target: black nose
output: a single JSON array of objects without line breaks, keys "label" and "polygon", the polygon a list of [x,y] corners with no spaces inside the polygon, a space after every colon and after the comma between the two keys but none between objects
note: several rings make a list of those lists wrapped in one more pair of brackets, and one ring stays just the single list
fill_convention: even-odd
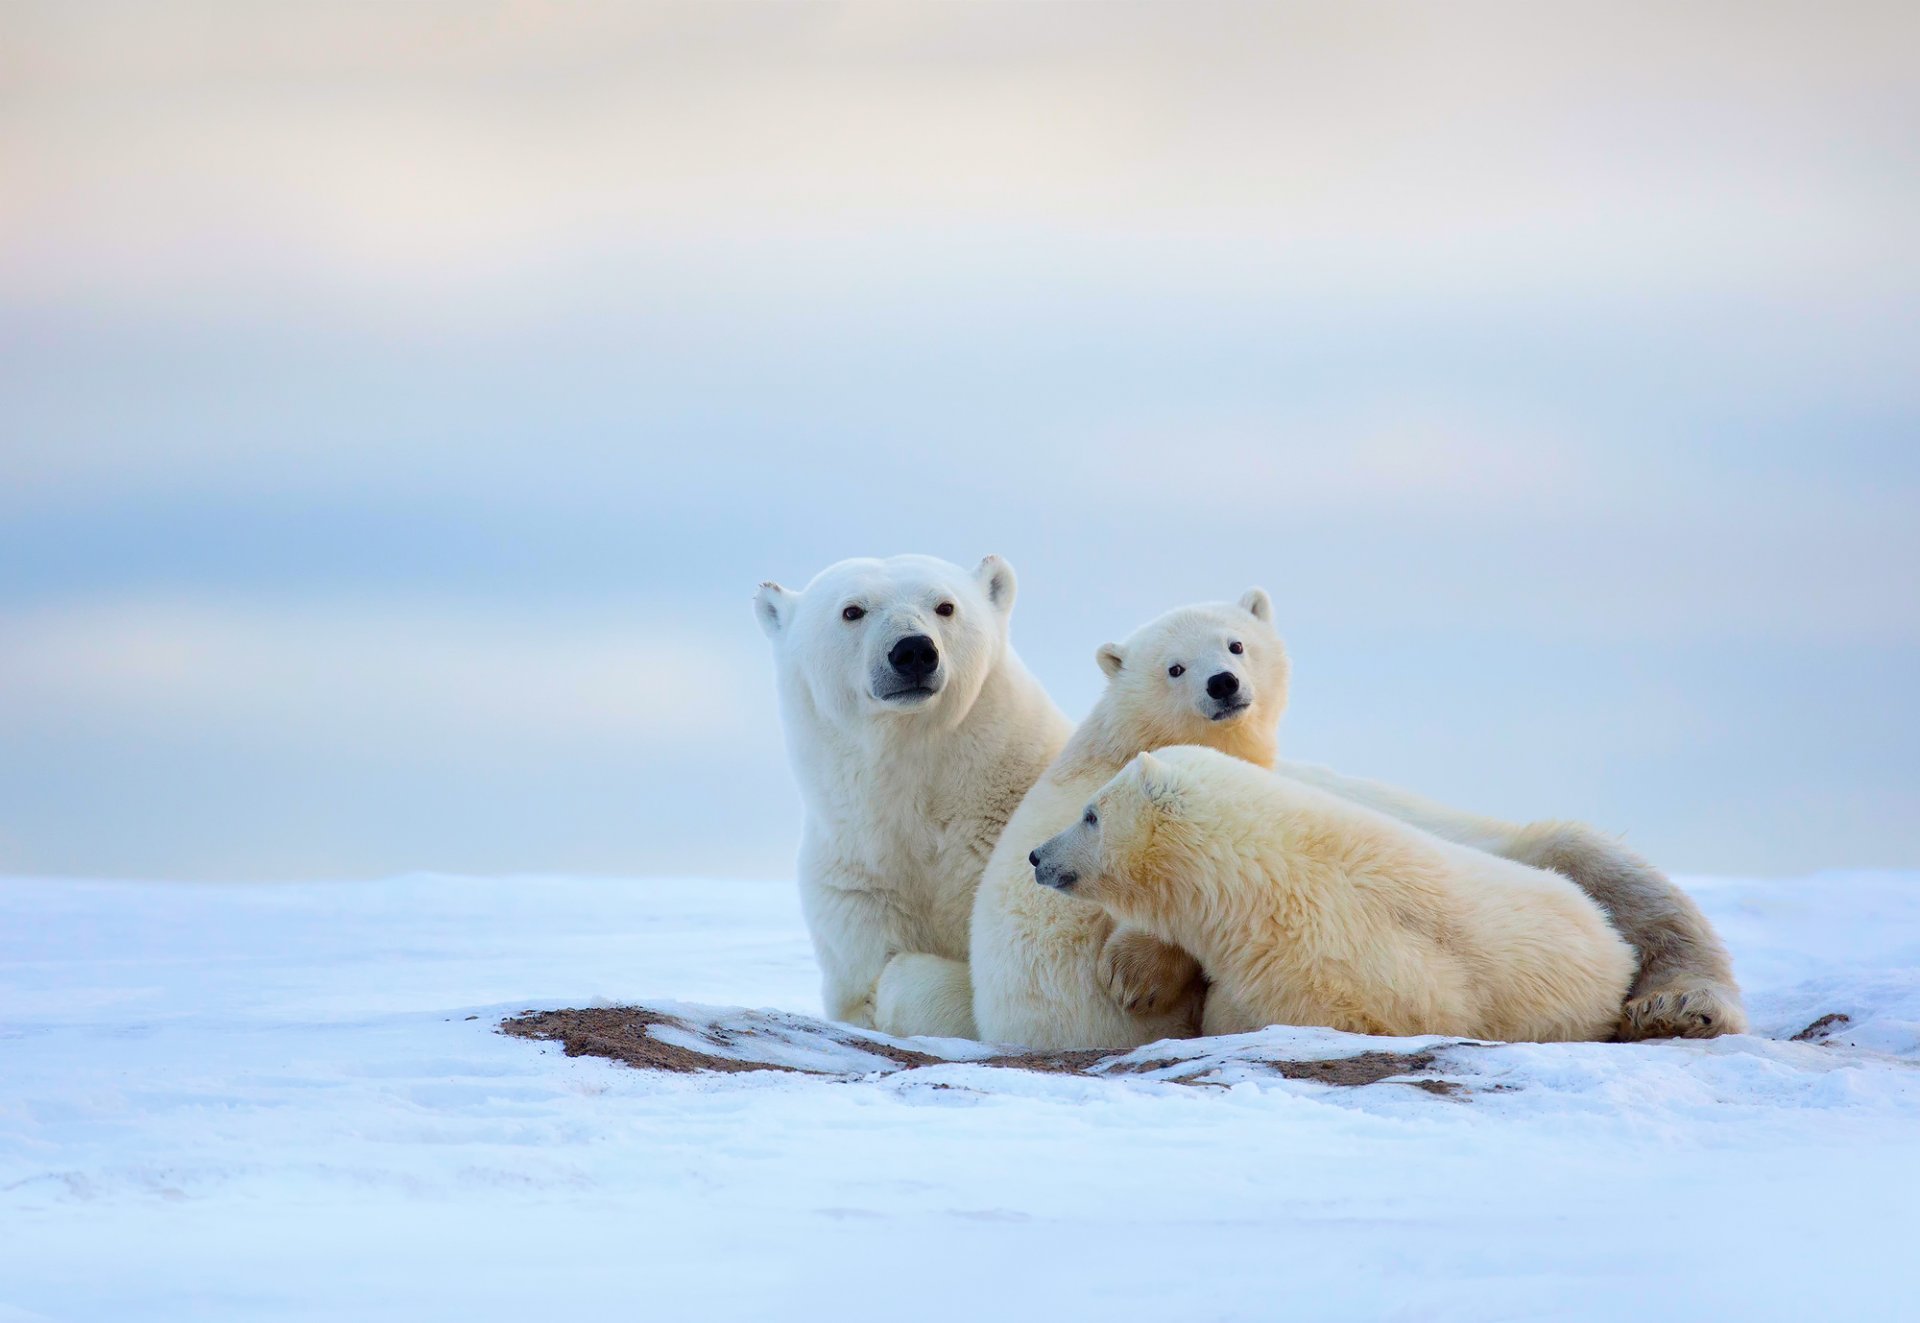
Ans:
[{"label": "black nose", "polygon": [[1233,673],[1224,671],[1215,674],[1208,679],[1206,687],[1209,696],[1217,700],[1225,700],[1237,694],[1240,686],[1238,679]]},{"label": "black nose", "polygon": [[894,671],[905,678],[919,680],[931,675],[938,667],[939,655],[933,640],[925,635],[905,636],[895,643],[888,654],[888,659]]},{"label": "black nose", "polygon": [[1028,861],[1031,866],[1038,867],[1040,863],[1040,858],[1037,849],[1029,853]]}]

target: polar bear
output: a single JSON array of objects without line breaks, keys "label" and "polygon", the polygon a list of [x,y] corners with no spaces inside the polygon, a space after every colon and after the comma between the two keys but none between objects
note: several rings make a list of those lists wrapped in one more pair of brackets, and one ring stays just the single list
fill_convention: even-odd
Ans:
[{"label": "polar bear", "polygon": [[822,975],[824,1008],[835,1019],[900,1035],[975,1036],[967,967],[971,910],[980,873],[1010,814],[1068,737],[1072,727],[1014,653],[1007,636],[1017,583],[1011,565],[990,555],[972,572],[928,556],[846,560],[824,570],[798,593],[766,581],[755,596],[755,615],[773,644],[787,747],[806,813],[798,869],[804,913]]},{"label": "polar bear", "polygon": [[1409,823],[1446,840],[1564,875],[1599,904],[1639,957],[1639,974],[1619,1015],[1618,1037],[1634,1039],[1742,1032],[1747,1024],[1727,953],[1698,907],[1655,869],[1600,832],[1572,823],[1511,824],[1453,810],[1401,791],[1301,763],[1277,763],[1275,728],[1287,704],[1290,666],[1265,592],[1254,588],[1234,604],[1207,604],[1172,611],[1096,654],[1109,685],[1094,709],[1016,811],[981,878],[972,918],[973,1019],[983,1038],[1046,1050],[1129,1046],[1195,1032],[1206,986],[1190,955],[1137,928],[1118,926],[1098,907],[1078,905],[1033,885],[1027,854],[1073,821],[1092,794],[1140,752],[1177,744],[1205,745]]},{"label": "polar bear", "polygon": [[1513,1042],[1612,1039],[1637,959],[1598,905],[1565,877],[1451,842],[1302,782],[1203,747],[1179,746],[1139,755],[1093,795],[1076,821],[1029,854],[1036,882],[1194,954],[1211,980],[1204,1025],[1207,1033],[1243,1033],[1270,1024],[1323,1025],[1350,1032],[1401,1036],[1446,1034]]},{"label": "polar bear", "polygon": [[1376,810],[1448,840],[1566,876],[1605,909],[1612,924],[1635,948],[1639,971],[1621,1010],[1616,1036],[1625,1041],[1681,1037],[1705,1037],[1746,1032],[1749,1024],[1727,949],[1698,905],[1653,865],[1610,836],[1580,822],[1552,821],[1519,824],[1462,812],[1391,786],[1346,776],[1313,764],[1281,759],[1275,769],[1282,774]]},{"label": "polar bear", "polygon": [[973,1009],[976,1026],[984,1039],[1042,1050],[1128,1047],[1198,1032],[1206,986],[1192,957],[1140,930],[1116,926],[1104,911],[1034,885],[1028,854],[1076,819],[1091,796],[1140,752],[1176,744],[1203,744],[1264,768],[1276,761],[1276,727],[1288,699],[1289,659],[1273,628],[1270,597],[1256,587],[1235,603],[1200,604],[1171,611],[1139,629],[1123,644],[1104,644],[1096,656],[1109,681],[1104,694],[1012,816],[981,877],[972,926]]}]

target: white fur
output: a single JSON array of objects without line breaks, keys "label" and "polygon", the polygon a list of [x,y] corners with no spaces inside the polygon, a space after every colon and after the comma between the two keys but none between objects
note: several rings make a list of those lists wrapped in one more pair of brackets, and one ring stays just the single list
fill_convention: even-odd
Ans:
[{"label": "white fur", "polygon": [[1399,1035],[1448,1034],[1526,1042],[1611,1039],[1635,966],[1634,955],[1590,898],[1560,875],[1455,844],[1346,799],[1205,748],[1183,747],[1139,756],[1094,795],[1083,816],[1038,849],[1038,878],[1085,902],[1193,952],[1214,984],[1205,1019],[1207,1033],[1244,1032],[1271,1024],[1325,1025],[1353,1032]]},{"label": "white fur", "polygon": [[1444,839],[1565,876],[1596,902],[1636,952],[1640,969],[1619,1017],[1617,1036],[1624,1040],[1713,1036],[1746,1031],[1748,1022],[1728,951],[1698,906],[1662,873],[1611,836],[1579,823],[1549,821],[1520,824],[1459,811],[1397,788],[1344,775],[1316,765],[1282,760],[1274,769],[1283,776],[1386,814]]},{"label": "white fur", "polygon": [[[756,615],[774,646],[787,748],[806,811],[798,869],[803,907],[822,974],[824,1009],[836,1019],[892,1033],[974,1037],[967,966],[972,905],[981,870],[1008,816],[1067,737],[1069,724],[1017,658],[1007,638],[1016,582],[1010,565],[988,556],[973,573],[932,557],[845,560],[823,571],[799,592],[764,583],[756,597]],[[881,698],[890,647],[913,633],[933,638],[941,654],[938,694],[902,703]],[[842,618],[849,604],[866,612],[857,622]]]},{"label": "white fur", "polygon": [[[1274,761],[1274,729],[1287,701],[1287,655],[1272,627],[1268,595],[1255,588],[1235,604],[1211,604],[1177,609],[1141,628],[1123,644],[1107,644],[1095,655],[1110,679],[1104,695],[1015,813],[986,867],[973,911],[973,1013],[982,1038],[1044,1050],[1134,1046],[1166,1037],[1190,1036],[1197,1026],[1184,1006],[1165,1007],[1148,1014],[1131,1013],[1110,995],[1100,970],[1101,955],[1115,927],[1101,910],[1035,886],[1028,852],[1074,820],[1090,796],[1139,752],[1172,744],[1203,743],[1265,766]],[[1221,670],[1234,673],[1251,701],[1245,709],[1220,721],[1204,686]]]},{"label": "white fur", "polygon": [[[1178,744],[1205,745],[1266,768],[1276,766],[1275,726],[1286,704],[1288,669],[1284,648],[1272,632],[1266,595],[1255,590],[1237,608],[1203,607],[1178,610],[1142,628],[1125,646],[1106,645],[1096,655],[1111,683],[1094,711],[1020,807],[988,865],[974,907],[972,971],[975,1021],[983,1037],[1050,1050],[1131,1045],[1193,1032],[1188,1007],[1171,998],[1171,988],[1185,977],[1176,948],[1032,886],[1026,857],[1033,847],[1071,822],[1092,793],[1137,753]],[[1458,811],[1401,790],[1301,763],[1282,763],[1280,774],[1465,846],[1562,875],[1595,901],[1638,955],[1640,970],[1615,1028],[1623,1040],[1743,1032],[1747,1022],[1726,950],[1698,907],[1664,875],[1609,836],[1577,823],[1516,824]],[[1232,723],[1215,723],[1194,710],[1194,688],[1211,666],[1195,649],[1219,645],[1225,623],[1250,617],[1247,666],[1266,677],[1253,708]],[[1172,661],[1189,663],[1182,678],[1165,675]]]},{"label": "white fur", "polygon": [[[1179,743],[1202,743],[1264,766],[1274,766],[1274,727],[1286,703],[1287,664],[1265,594],[1254,589],[1236,605],[1178,610],[1096,655],[1110,682],[1107,694],[1064,752],[1067,724],[1006,643],[1015,584],[1011,568],[991,556],[972,574],[928,557],[848,561],[825,570],[802,594],[764,583],[755,613],[775,644],[789,751],[808,811],[800,863],[802,894],[831,1015],[894,1032],[981,1036],[1048,1049],[1132,1044],[1195,1031],[1193,1007],[1183,1004],[1195,964],[1175,947],[1026,886],[1026,852],[1070,820],[1088,795],[1138,752]],[[1726,951],[1696,905],[1658,871],[1610,837],[1575,823],[1511,824],[1454,810],[1396,789],[1289,762],[1279,772],[1455,841],[1569,877],[1599,904],[1640,955],[1641,970],[1618,1025],[1623,1039],[1741,1032],[1747,1023]],[[875,698],[874,681],[891,640],[913,629],[936,635],[949,668],[941,694],[908,710]],[[1206,719],[1200,691],[1216,662],[1244,668],[1259,697],[1251,710],[1223,724]],[[1225,663],[1226,627],[1249,619],[1259,655]],[[854,599],[873,609],[852,628],[837,613]],[[959,608],[950,620],[934,613],[942,594]],[[1164,676],[1170,659],[1188,663],[1182,678]],[[1006,841],[995,842],[1018,804]]]}]

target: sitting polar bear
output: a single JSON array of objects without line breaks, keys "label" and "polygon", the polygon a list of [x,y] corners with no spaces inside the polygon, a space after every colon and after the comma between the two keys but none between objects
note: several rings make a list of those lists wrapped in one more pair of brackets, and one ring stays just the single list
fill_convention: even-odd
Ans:
[{"label": "sitting polar bear", "polygon": [[1619,1038],[1632,1039],[1741,1032],[1746,1022],[1726,951],[1698,907],[1665,877],[1602,833],[1570,823],[1511,824],[1454,811],[1391,788],[1276,759],[1276,727],[1287,703],[1290,668],[1286,650],[1272,628],[1270,598],[1255,588],[1234,604],[1206,604],[1176,609],[1096,653],[1109,687],[1015,813],[981,876],[972,927],[973,1010],[981,1037],[1043,1050],[1129,1047],[1195,1032],[1206,992],[1200,968],[1188,953],[1136,928],[1118,926],[1098,907],[1080,904],[1034,885],[1027,855],[1076,819],[1093,793],[1140,753],[1181,744],[1206,746],[1422,828],[1438,837],[1566,876],[1599,905],[1638,954],[1639,972],[1624,1007],[1616,1004]]},{"label": "sitting polar bear", "polygon": [[1204,1032],[1237,1034],[1272,1024],[1324,1025],[1350,1032],[1402,1036],[1446,1034],[1517,1042],[1612,1039],[1636,960],[1597,905],[1563,876],[1448,842],[1369,808],[1207,748],[1184,746],[1139,755],[1096,793],[1075,822],[1031,852],[1035,880],[1194,954],[1210,980]]},{"label": "sitting polar bear", "polygon": [[988,861],[975,903],[972,934],[973,1010],[983,1038],[1043,1050],[1128,1047],[1198,1032],[1206,985],[1192,956],[1137,929],[1116,926],[1103,911],[1035,886],[1028,856],[1033,848],[1074,821],[1093,794],[1139,753],[1171,744],[1203,744],[1265,768],[1275,760],[1275,731],[1288,697],[1289,660],[1272,627],[1268,594],[1254,588],[1234,604],[1205,604],[1176,609],[1141,628],[1123,644],[1106,644],[1096,654],[1109,683],[1100,700],[1018,808]]},{"label": "sitting polar bear", "polygon": [[763,582],[755,600],[756,617],[773,643],[788,752],[803,799],[805,822],[798,868],[803,910],[822,974],[824,1008],[834,1019],[899,1035],[974,1036],[967,965],[971,911],[981,870],[1011,813],[1071,732],[1071,726],[1014,653],[1007,636],[1017,583],[1011,565],[990,555],[972,572],[929,556],[846,560],[823,570],[800,592]]}]

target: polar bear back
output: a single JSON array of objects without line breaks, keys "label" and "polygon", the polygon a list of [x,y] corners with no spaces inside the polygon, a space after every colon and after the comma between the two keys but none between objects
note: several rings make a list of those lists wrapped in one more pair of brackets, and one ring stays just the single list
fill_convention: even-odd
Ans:
[{"label": "polar bear back", "polygon": [[1502,1040],[1555,1041],[1610,1038],[1635,958],[1593,901],[1563,877],[1444,840],[1340,796],[1203,749],[1174,749],[1155,756],[1179,782],[1179,853],[1156,859],[1154,867],[1183,878],[1177,905],[1161,911],[1116,904],[1113,912],[1195,952],[1213,980],[1205,1031],[1240,1032],[1273,1023],[1326,1024],[1355,1031],[1394,1034],[1450,1033]]}]

